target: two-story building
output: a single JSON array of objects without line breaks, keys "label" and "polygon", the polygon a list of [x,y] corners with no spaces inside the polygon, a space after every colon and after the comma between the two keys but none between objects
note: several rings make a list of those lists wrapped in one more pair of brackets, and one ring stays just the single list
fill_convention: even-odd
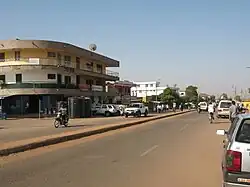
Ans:
[{"label": "two-story building", "polygon": [[88,50],[67,43],[51,41],[37,40],[0,40],[0,95],[2,99],[4,111],[10,114],[37,113],[40,105],[41,110],[55,107],[58,100],[66,99],[69,96],[86,96],[91,97],[93,101],[97,102],[107,97],[107,93],[105,89],[105,85],[106,81],[115,81],[119,80],[119,73],[108,71],[107,67],[119,67],[119,61],[110,58]]},{"label": "two-story building", "polygon": [[110,102],[110,103],[123,104],[130,104],[131,100],[131,88],[136,85],[132,82],[128,81],[124,80],[126,81],[107,82],[107,91],[113,93],[111,92],[115,92],[116,93],[112,95],[117,95],[111,99]]},{"label": "two-story building", "polygon": [[156,81],[151,81],[149,82],[134,82],[135,86],[131,88],[131,96],[136,96],[137,98],[141,98],[150,96],[161,95],[159,94],[163,93],[164,89],[166,89],[166,87],[162,87],[160,86],[160,82]]}]

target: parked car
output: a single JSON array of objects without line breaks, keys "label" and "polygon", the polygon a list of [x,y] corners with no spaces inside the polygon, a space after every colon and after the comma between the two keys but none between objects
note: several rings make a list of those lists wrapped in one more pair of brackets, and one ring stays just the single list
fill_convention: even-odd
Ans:
[{"label": "parked car", "polygon": [[221,100],[218,105],[217,110],[217,116],[218,118],[222,117],[226,117],[229,118],[229,109],[232,104],[232,101],[228,100]]},{"label": "parked car", "polygon": [[223,185],[221,186],[228,187],[245,187],[250,186],[250,114],[239,114],[235,119],[231,125],[228,131],[222,130],[217,130],[217,135],[226,135],[223,142],[224,144],[223,149],[224,149],[222,161],[221,165],[223,174]]},{"label": "parked car", "polygon": [[125,117],[132,116],[136,117],[140,117],[143,113],[144,116],[147,116],[148,114],[148,107],[147,107],[142,103],[133,103],[131,104],[125,109],[124,113]]},{"label": "parked car", "polygon": [[107,117],[112,116],[116,116],[120,115],[120,111],[116,109],[116,107],[114,105],[110,104],[102,104],[98,110],[96,112],[97,115],[102,115]]}]

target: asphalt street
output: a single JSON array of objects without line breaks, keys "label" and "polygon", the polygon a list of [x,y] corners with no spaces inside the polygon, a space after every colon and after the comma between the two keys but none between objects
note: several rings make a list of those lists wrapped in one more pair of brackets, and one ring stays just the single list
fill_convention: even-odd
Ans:
[{"label": "asphalt street", "polygon": [[199,114],[195,112],[156,121],[141,125],[102,135],[96,138],[92,137],[87,141],[88,138],[61,144],[15,155],[0,159],[1,168],[0,171],[0,186],[7,187],[50,187],[54,186],[67,187],[136,187],[140,186],[147,187],[161,187],[170,186],[177,187],[181,186],[190,187],[214,187],[221,186],[221,175],[220,164],[222,144],[222,137],[216,136],[216,129],[229,127],[228,121],[220,119],[213,124],[209,124],[208,118],[207,114]]}]

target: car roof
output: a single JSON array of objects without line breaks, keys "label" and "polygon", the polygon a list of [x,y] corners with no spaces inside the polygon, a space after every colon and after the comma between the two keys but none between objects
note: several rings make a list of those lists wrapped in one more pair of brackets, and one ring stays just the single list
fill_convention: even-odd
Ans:
[{"label": "car roof", "polygon": [[246,113],[242,114],[238,114],[239,117],[243,119],[248,119],[249,118],[250,120],[250,113]]},{"label": "car roof", "polygon": [[221,100],[220,103],[223,102],[233,102],[230,100]]}]

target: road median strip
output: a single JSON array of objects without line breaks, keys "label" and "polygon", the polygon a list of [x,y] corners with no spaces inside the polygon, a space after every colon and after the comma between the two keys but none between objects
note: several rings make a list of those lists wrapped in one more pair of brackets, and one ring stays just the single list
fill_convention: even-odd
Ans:
[{"label": "road median strip", "polygon": [[47,146],[64,142],[94,135],[104,133],[110,131],[132,126],[152,121],[165,118],[182,114],[187,113],[192,111],[187,110],[187,111],[178,112],[156,116],[146,118],[128,122],[118,124],[114,124],[96,127],[89,129],[83,129],[76,131],[67,132],[54,135],[46,136],[14,142],[5,143],[2,145],[0,145],[0,156],[7,156],[11,154],[22,152],[29,150],[35,149],[41,147]]}]

